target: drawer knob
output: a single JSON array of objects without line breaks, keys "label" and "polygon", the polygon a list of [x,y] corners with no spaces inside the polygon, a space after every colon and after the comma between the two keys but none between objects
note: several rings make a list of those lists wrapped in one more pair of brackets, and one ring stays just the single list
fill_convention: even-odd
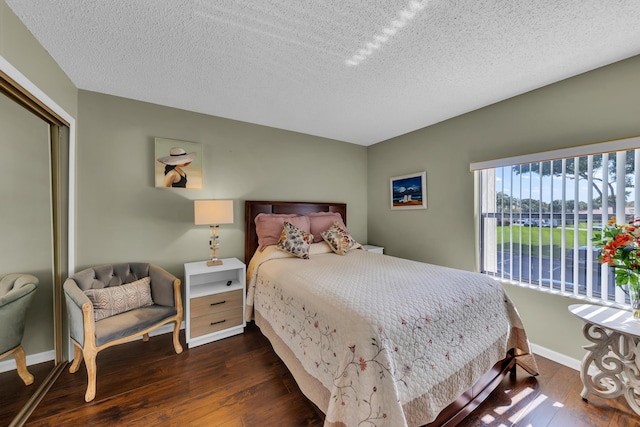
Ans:
[{"label": "drawer knob", "polygon": [[224,300],[219,302],[213,303],[209,304],[212,306],[213,306],[226,303],[226,300]]},{"label": "drawer knob", "polygon": [[210,324],[211,326],[222,323],[226,322],[226,319],[223,320],[215,322],[213,322]]}]

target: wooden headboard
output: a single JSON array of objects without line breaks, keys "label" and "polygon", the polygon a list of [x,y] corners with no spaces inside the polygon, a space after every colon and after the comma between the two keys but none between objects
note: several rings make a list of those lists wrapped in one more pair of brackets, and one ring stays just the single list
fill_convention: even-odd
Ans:
[{"label": "wooden headboard", "polygon": [[325,203],[303,202],[263,201],[251,201],[247,200],[245,203],[245,264],[248,264],[258,247],[258,241],[254,219],[259,213],[292,214],[304,215],[315,212],[335,212],[340,213],[346,226],[346,203]]}]

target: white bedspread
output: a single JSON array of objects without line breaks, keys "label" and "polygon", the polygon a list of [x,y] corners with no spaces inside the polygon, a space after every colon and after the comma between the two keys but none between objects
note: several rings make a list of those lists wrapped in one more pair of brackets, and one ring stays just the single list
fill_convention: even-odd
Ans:
[{"label": "white bedspread", "polygon": [[484,275],[355,250],[342,256],[332,253],[324,243],[313,245],[310,260],[298,259],[270,246],[254,257],[249,266],[248,277],[247,316],[250,320],[254,309],[267,321],[280,339],[284,341],[307,372],[318,380],[330,393],[326,414],[325,425],[406,426],[423,425],[433,420],[439,412],[472,385],[513,347],[522,358],[518,362],[532,374],[537,374],[536,362],[529,353],[528,343],[518,315],[499,283]]}]

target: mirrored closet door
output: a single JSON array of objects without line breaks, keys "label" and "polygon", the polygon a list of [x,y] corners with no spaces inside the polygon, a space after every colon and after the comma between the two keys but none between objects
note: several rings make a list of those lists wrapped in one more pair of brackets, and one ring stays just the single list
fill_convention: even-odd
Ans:
[{"label": "mirrored closet door", "polygon": [[0,164],[0,277],[13,273],[28,273],[39,279],[35,293],[28,305],[22,344],[27,360],[27,369],[34,377],[34,382],[28,386],[17,373],[14,355],[9,355],[0,359],[0,425],[21,425],[47,389],[47,384],[54,380],[63,365],[62,331],[61,282],[66,275],[67,226],[66,222],[68,198],[68,128],[55,117],[49,118],[47,112],[37,111],[41,106],[29,107],[35,101],[20,99],[28,96],[5,75],[0,73]]}]

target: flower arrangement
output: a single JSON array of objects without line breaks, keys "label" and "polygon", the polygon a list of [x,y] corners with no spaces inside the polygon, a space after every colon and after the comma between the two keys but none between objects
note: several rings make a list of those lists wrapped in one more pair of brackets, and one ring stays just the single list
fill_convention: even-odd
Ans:
[{"label": "flower arrangement", "polygon": [[637,298],[640,288],[640,283],[639,279],[640,271],[640,218],[636,218],[629,223],[621,225],[617,224],[614,216],[609,221],[607,226],[603,228],[601,241],[596,242],[603,248],[599,258],[602,263],[606,263],[615,268],[614,272],[615,276],[616,285],[620,287],[627,293],[628,293],[624,286],[628,286],[632,303]]}]

